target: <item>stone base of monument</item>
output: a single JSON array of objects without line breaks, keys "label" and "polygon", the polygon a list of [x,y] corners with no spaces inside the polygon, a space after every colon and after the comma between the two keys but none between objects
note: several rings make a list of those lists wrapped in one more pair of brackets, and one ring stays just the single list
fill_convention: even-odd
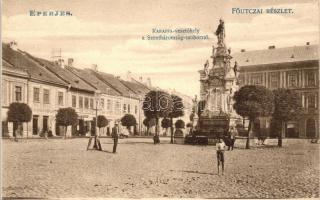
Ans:
[{"label": "stone base of monument", "polygon": [[215,144],[219,141],[217,139],[209,138],[208,140],[208,144],[211,145],[217,145]]},{"label": "stone base of monument", "polygon": [[174,134],[174,143],[179,144],[184,144],[184,134],[182,130],[180,129],[176,129],[175,133]]},{"label": "stone base of monument", "polygon": [[184,144],[184,137],[175,137],[174,139],[174,143],[177,144]]}]

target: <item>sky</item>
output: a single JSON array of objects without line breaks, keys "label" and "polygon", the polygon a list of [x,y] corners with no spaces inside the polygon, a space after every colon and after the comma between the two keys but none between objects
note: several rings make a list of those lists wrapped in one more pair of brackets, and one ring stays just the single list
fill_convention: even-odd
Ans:
[{"label": "sky", "polygon": [[[75,67],[87,68],[96,63],[99,70],[124,77],[129,70],[135,77],[151,78],[152,85],[165,89],[172,89],[191,96],[199,94],[200,87],[198,70],[202,69],[204,64],[210,57],[212,46],[218,41],[214,34],[220,18],[224,19],[226,32],[226,45],[231,48],[233,52],[237,52],[241,49],[251,50],[264,49],[271,45],[281,47],[305,45],[305,43],[318,44],[319,32],[319,3],[315,0],[208,0],[155,0],[151,1],[143,0],[81,0],[52,0],[48,1],[38,0],[2,0],[2,42],[17,41],[19,49],[26,51],[36,56],[51,60],[52,52],[61,49],[63,58],[73,58]],[[152,33],[152,28],[165,29],[188,28],[196,28],[200,30],[199,35],[209,35],[209,40],[168,41],[142,40],[142,36],[151,35],[160,35]],[[238,14],[232,13],[232,8],[247,9],[245,8],[263,9],[272,8],[290,8],[294,12],[290,14]],[[44,11],[70,11],[73,16],[29,16],[29,10]]]}]

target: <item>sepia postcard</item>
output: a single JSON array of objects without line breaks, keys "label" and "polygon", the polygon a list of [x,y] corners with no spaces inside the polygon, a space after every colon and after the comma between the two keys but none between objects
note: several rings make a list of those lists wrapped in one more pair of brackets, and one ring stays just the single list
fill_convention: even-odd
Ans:
[{"label": "sepia postcard", "polygon": [[1,121],[1,199],[108,199],[112,198],[145,199],[319,199],[320,168],[319,163],[319,71],[319,4],[317,0],[119,0],[1,0]]}]

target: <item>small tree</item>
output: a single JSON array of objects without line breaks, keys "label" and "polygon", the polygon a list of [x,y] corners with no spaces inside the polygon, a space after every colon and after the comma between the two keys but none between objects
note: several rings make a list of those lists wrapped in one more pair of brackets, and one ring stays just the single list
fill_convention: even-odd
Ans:
[{"label": "small tree", "polygon": [[144,114],[146,118],[154,118],[156,121],[156,132],[155,136],[158,137],[159,135],[159,118],[168,116],[172,109],[172,103],[173,105],[172,99],[168,93],[162,91],[158,91],[155,90],[148,92],[145,97],[143,102],[143,106]]},{"label": "small tree", "polygon": [[165,129],[165,135],[167,135],[167,131],[170,126],[171,128],[171,120],[167,118],[163,118],[163,120],[161,122],[161,127]]},{"label": "small tree", "polygon": [[78,122],[78,116],[76,112],[73,108],[69,107],[70,108],[60,108],[57,113],[56,116],[56,120],[57,124],[65,127],[64,133],[64,137],[66,140],[66,134],[68,125],[69,126],[76,125]]},{"label": "small tree", "polygon": [[171,138],[170,143],[173,143],[173,118],[175,118],[182,117],[184,114],[184,107],[183,103],[182,98],[176,95],[171,95],[172,100],[173,104],[171,112],[170,111],[169,115],[171,122]]},{"label": "small tree", "polygon": [[182,120],[180,119],[175,122],[175,126],[177,129],[181,129],[185,128],[185,122]]},{"label": "small tree", "polygon": [[109,123],[109,122],[105,116],[101,115],[100,114],[97,118],[97,127],[99,128],[99,132],[100,134],[100,129],[107,126]]},{"label": "small tree", "polygon": [[131,133],[130,127],[133,126],[137,125],[136,118],[131,114],[128,114],[124,115],[121,119],[121,124],[127,128],[130,133]]},{"label": "small tree", "polygon": [[154,118],[148,119],[150,118],[145,118],[143,121],[144,126],[148,127],[147,128],[147,133],[149,136],[149,130],[153,125],[154,127],[156,123]]},{"label": "small tree", "polygon": [[[302,109],[301,102],[299,98],[299,96],[295,91],[287,89],[283,89],[281,88],[273,91],[274,95],[274,104],[275,108],[273,114],[272,113],[273,121],[273,125],[278,134],[278,146],[281,147],[282,145],[282,136],[284,133],[286,128],[286,124],[289,120],[293,120],[298,118],[302,113]],[[276,120],[280,124],[282,125],[277,127],[281,127],[281,130],[277,129],[276,128],[276,123],[275,125]]]},{"label": "small tree", "polygon": [[[7,115],[8,115],[8,122],[13,122],[18,123],[18,130],[21,132],[18,134],[21,134],[22,127],[22,123],[24,122],[28,122],[31,120],[32,116],[32,111],[30,107],[27,104],[23,103],[19,103],[15,102],[10,104],[9,107]],[[15,134],[15,139],[17,139],[17,134]]]},{"label": "small tree", "polygon": [[250,140],[252,132],[252,126],[255,119],[261,116],[269,116],[272,114],[274,107],[274,96],[272,92],[263,86],[248,85],[240,88],[240,90],[236,91],[234,95],[235,104],[233,106],[236,112],[243,117],[247,117],[249,120],[248,135],[246,144],[246,148],[249,149],[250,147]]}]

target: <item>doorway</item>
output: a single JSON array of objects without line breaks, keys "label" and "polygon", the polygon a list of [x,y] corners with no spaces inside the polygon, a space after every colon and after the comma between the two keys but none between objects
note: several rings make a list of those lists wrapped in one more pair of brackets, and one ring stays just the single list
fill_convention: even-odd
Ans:
[{"label": "doorway", "polygon": [[48,132],[48,116],[43,116],[43,133],[46,132]]},{"label": "doorway", "polygon": [[8,121],[2,121],[2,137],[6,137],[9,136]]},{"label": "doorway", "polygon": [[60,126],[57,122],[55,126],[56,135],[59,136],[61,135]]},{"label": "doorway", "polygon": [[316,124],[314,119],[308,119],[306,123],[306,134],[307,138],[315,138],[316,136]]},{"label": "doorway", "polygon": [[16,132],[18,128],[18,122],[13,122],[13,136],[16,137]]},{"label": "doorway", "polygon": [[78,124],[79,122],[79,135],[85,135],[85,131],[86,133],[85,128],[85,123],[83,119],[79,119]]},{"label": "doorway", "polygon": [[296,127],[298,126],[294,123],[287,123],[286,126],[286,130],[285,134],[286,132],[286,137],[291,138],[299,138],[299,132],[298,132]]},{"label": "doorway", "polygon": [[33,135],[37,135],[39,130],[38,129],[38,117],[39,116],[35,115],[33,117],[32,127]]}]

